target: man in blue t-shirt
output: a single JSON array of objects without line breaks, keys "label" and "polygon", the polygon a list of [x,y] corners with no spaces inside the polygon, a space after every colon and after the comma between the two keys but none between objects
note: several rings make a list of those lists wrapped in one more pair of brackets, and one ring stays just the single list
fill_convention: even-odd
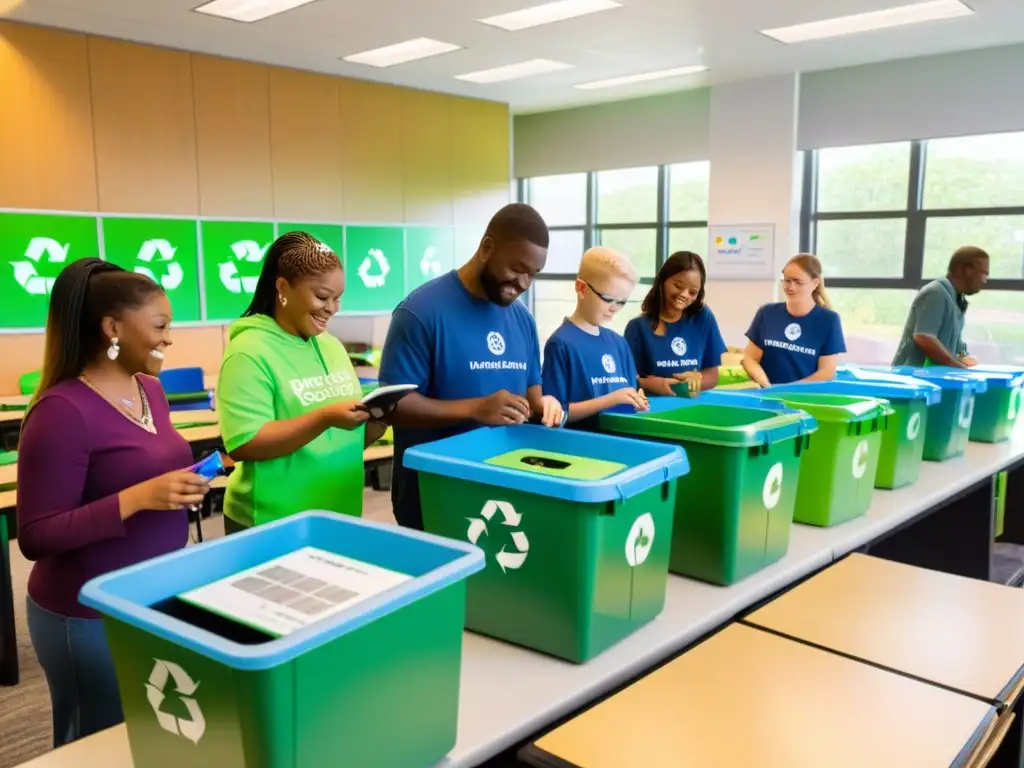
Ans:
[{"label": "man in blue t-shirt", "polygon": [[638,283],[636,271],[628,261],[610,249],[599,247],[584,252],[576,281],[577,305],[573,314],[551,335],[544,348],[543,393],[557,398],[568,415],[567,422],[581,428],[592,429],[598,427],[597,416],[603,411],[618,407],[634,412],[648,409],[647,399],[637,389],[637,374],[632,353],[624,338],[614,331],[604,327],[623,308]]},{"label": "man in blue t-shirt", "polygon": [[559,426],[563,410],[555,398],[542,396],[538,336],[534,319],[520,299],[546,261],[549,234],[543,219],[532,207],[522,204],[507,205],[492,218],[473,258],[459,269],[432,280],[411,293],[394,311],[384,347],[380,370],[381,384],[416,384],[418,389],[402,398],[393,415],[395,446],[392,493],[395,517],[402,526],[423,529],[417,474],[401,463],[407,448],[463,432],[481,425],[499,426],[521,424],[534,418],[547,426]]}]

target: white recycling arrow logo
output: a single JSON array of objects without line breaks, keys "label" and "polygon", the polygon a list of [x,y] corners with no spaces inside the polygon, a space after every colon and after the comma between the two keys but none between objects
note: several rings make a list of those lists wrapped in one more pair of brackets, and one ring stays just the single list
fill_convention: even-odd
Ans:
[{"label": "white recycling arrow logo", "polygon": [[433,246],[428,246],[425,250],[422,258],[419,264],[423,277],[438,276],[441,271],[441,263],[436,257],[436,248]]},{"label": "white recycling arrow logo", "polygon": [[1011,392],[1009,400],[1008,414],[1008,418],[1011,422],[1015,420],[1021,411],[1021,407],[1024,402],[1024,389],[1018,388]]},{"label": "white recycling arrow logo", "polygon": [[[182,736],[197,745],[205,732],[206,721],[194,695],[199,686],[199,682],[194,682],[183,668],[173,662],[155,659],[153,668],[145,685],[147,698],[161,727],[167,732]],[[180,718],[161,710],[161,706],[166,696],[164,689],[172,678],[175,685],[175,692],[188,713],[189,719]]]},{"label": "white recycling arrow logo", "polygon": [[261,245],[255,240],[243,240],[234,243],[230,246],[235,260],[219,264],[219,277],[221,282],[228,291],[235,294],[246,293],[250,294],[254,293],[258,282],[258,276],[240,276],[236,262],[261,263],[269,244]]},{"label": "white recycling arrow logo", "polygon": [[32,295],[48,295],[52,290],[56,278],[39,276],[37,270],[37,265],[44,256],[49,263],[63,263],[67,260],[70,244],[62,244],[51,237],[34,237],[29,243],[23,256],[30,261],[21,261],[11,262],[14,272],[15,279],[26,292]]},{"label": "white recycling arrow logo", "polygon": [[921,422],[921,413],[913,413],[908,421],[906,432],[907,441],[912,441],[916,440],[920,432]]},{"label": "white recycling arrow logo", "polygon": [[[134,272],[148,277],[158,283],[166,290],[171,291],[181,285],[185,274],[180,264],[173,260],[177,249],[168,240],[157,238],[144,241],[136,257],[136,261],[144,264],[134,266]],[[158,278],[151,267],[146,265],[151,264],[155,259],[166,264],[165,272]]]},{"label": "white recycling arrow logo", "polygon": [[655,524],[651,513],[644,513],[636,518],[631,527],[626,539],[625,554],[627,562],[630,567],[636,567],[643,564],[647,559],[653,546],[655,534]]},{"label": "white recycling arrow logo", "polygon": [[[502,524],[507,527],[517,529],[522,522],[522,515],[516,511],[511,503],[489,499],[482,508],[479,517],[467,518],[469,525],[467,536],[470,543],[476,545],[481,535],[489,534],[487,525],[498,511],[502,512]],[[510,535],[516,551],[507,550],[504,544],[495,556],[496,561],[503,572],[520,569],[526,561],[529,549],[529,543],[525,532],[518,530],[513,530]]]},{"label": "white recycling arrow logo", "polygon": [[[370,249],[357,271],[357,273],[365,286],[372,289],[383,287],[390,269],[390,267],[383,251],[379,249]],[[377,272],[370,274],[375,264],[377,268]]]},{"label": "white recycling arrow logo", "polygon": [[857,446],[854,452],[852,464],[852,471],[853,477],[859,480],[864,476],[867,470],[870,447],[868,441],[864,438]]},{"label": "white recycling arrow logo", "polygon": [[784,475],[784,468],[782,462],[777,462],[770,469],[766,476],[762,490],[762,499],[765,509],[769,511],[773,510],[778,504],[782,496]]},{"label": "white recycling arrow logo", "polygon": [[959,426],[965,430],[970,426],[973,419],[974,404],[974,398],[972,393],[965,393],[962,398],[959,413]]}]

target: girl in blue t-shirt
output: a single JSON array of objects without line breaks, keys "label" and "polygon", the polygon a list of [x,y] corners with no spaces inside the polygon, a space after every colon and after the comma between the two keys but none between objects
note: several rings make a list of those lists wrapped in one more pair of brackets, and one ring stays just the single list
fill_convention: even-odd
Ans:
[{"label": "girl in blue t-shirt", "polygon": [[727,350],[713,313],[705,305],[706,269],[701,259],[696,253],[681,251],[673,254],[666,260],[642,304],[642,315],[628,322],[624,335],[633,353],[641,387],[645,392],[655,395],[673,395],[672,386],[682,381],[687,383],[691,394],[717,387],[722,356]]},{"label": "girl in blue t-shirt", "polygon": [[743,367],[755,382],[763,387],[800,381],[828,381],[835,377],[839,354],[846,352],[844,338],[839,315],[831,309],[825,289],[821,264],[817,257],[802,253],[792,258],[783,270],[784,302],[763,305],[757,312],[746,335],[749,341],[743,356]]}]

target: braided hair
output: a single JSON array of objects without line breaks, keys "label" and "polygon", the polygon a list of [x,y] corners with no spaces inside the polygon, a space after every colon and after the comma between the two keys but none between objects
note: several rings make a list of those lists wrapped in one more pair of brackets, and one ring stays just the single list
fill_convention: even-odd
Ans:
[{"label": "braided hair", "polygon": [[261,314],[273,317],[277,299],[276,279],[283,278],[293,285],[299,279],[322,275],[342,267],[339,257],[332,249],[316,238],[305,232],[293,231],[280,236],[268,249],[251,303],[244,313],[245,317]]},{"label": "braided hair", "polygon": [[119,317],[124,311],[142,306],[154,295],[164,293],[163,289],[149,277],[131,272],[97,258],[89,258],[72,262],[62,269],[54,283],[51,293],[45,335],[43,363],[36,399],[50,388],[66,380],[77,378],[109,342],[102,330],[102,320],[106,317]]}]

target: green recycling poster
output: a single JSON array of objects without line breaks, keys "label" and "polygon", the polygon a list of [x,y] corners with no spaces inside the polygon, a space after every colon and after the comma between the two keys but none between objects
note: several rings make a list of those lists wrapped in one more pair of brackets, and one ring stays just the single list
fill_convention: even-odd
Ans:
[{"label": "green recycling poster", "polygon": [[148,276],[164,288],[172,306],[174,322],[193,322],[202,320],[201,312],[198,261],[197,221],[180,219],[102,218],[102,226],[104,253],[107,260],[125,269]]},{"label": "green recycling poster", "polygon": [[267,249],[277,235],[295,230],[309,232],[333,249],[343,260],[347,278],[341,313],[390,313],[410,291],[455,267],[475,250],[480,234],[446,227],[358,226],[324,223],[285,223],[149,217],[27,213],[0,210],[0,303],[0,329],[37,329],[45,326],[50,294],[55,279],[65,264],[78,259],[98,256],[124,268],[151,277],[165,289],[173,307],[175,322],[229,322],[240,317],[251,301]]},{"label": "green recycling poster", "polygon": [[0,328],[39,328],[45,326],[49,303],[49,295],[56,277],[67,263],[83,258],[100,256],[96,217],[17,213],[4,213],[0,219],[0,257],[4,263],[0,267]]}]

